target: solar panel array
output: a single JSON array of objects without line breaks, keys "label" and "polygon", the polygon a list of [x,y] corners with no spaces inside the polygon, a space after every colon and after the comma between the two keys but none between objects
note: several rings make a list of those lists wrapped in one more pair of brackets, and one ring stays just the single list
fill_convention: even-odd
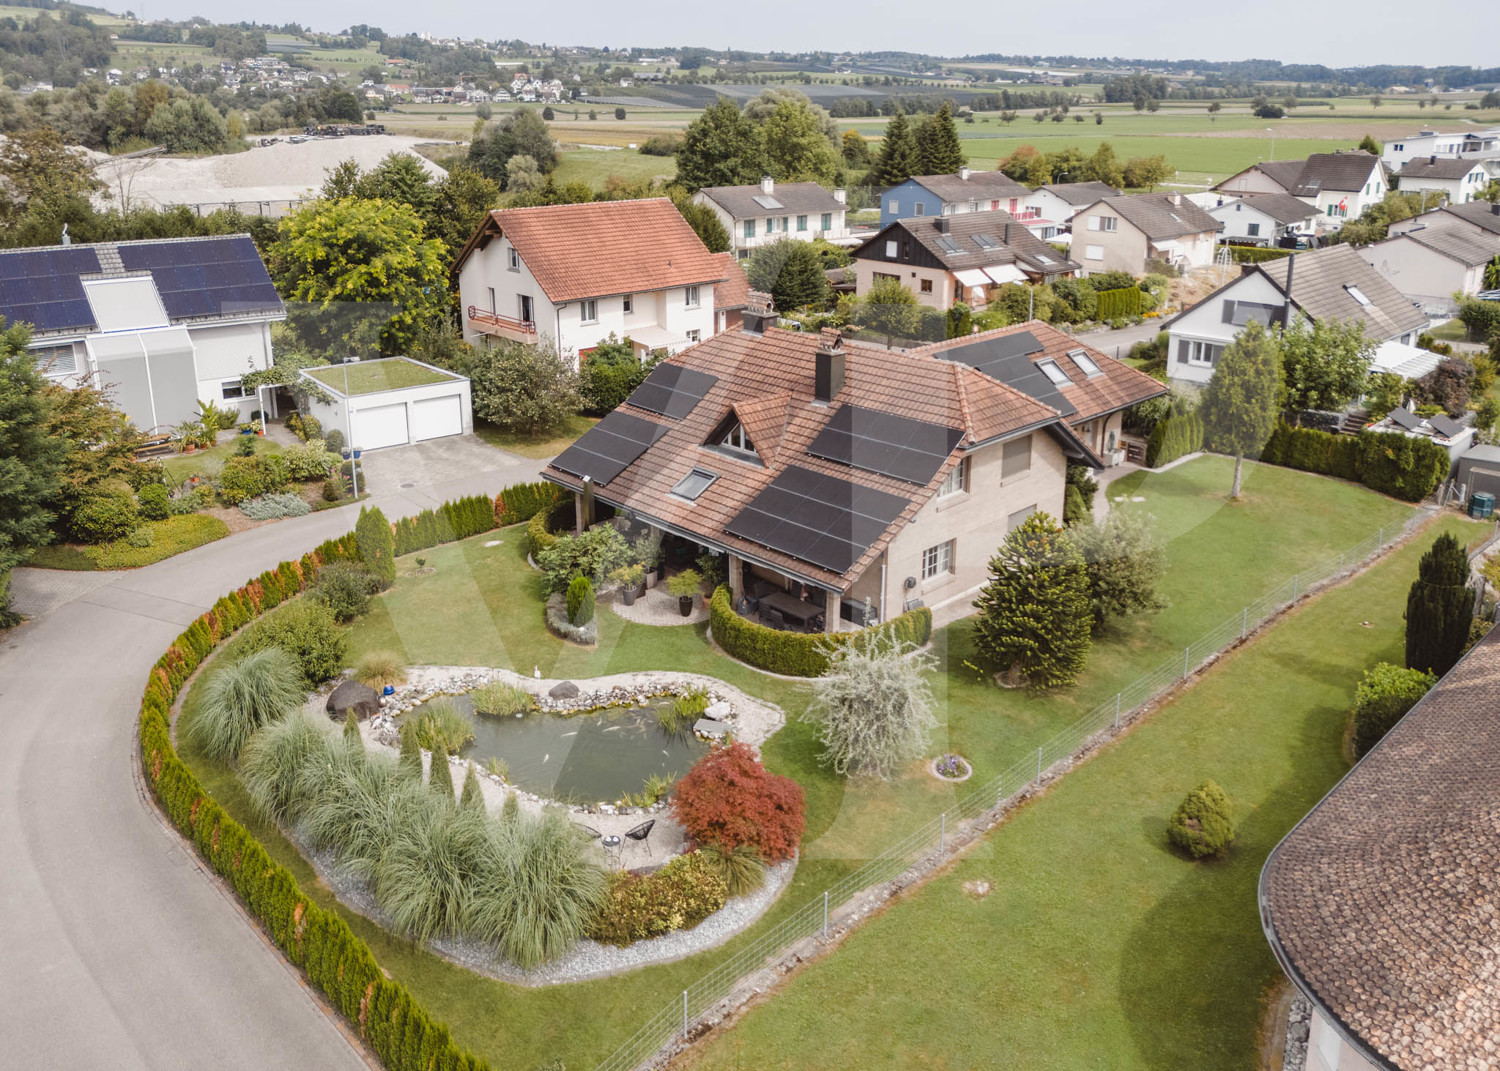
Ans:
[{"label": "solar panel array", "polygon": [[139,244],[122,244],[117,248],[126,270],[150,272],[169,318],[175,320],[280,309],[281,302],[253,242],[246,236]]},{"label": "solar panel array", "polygon": [[691,413],[698,403],[717,382],[717,377],[678,365],[662,364],[652,371],[640,385],[627,399],[628,404],[678,421]]},{"label": "solar panel array", "polygon": [[793,465],[782,473],[726,526],[725,532],[839,574],[844,574],[885,531],[909,503],[905,498]]},{"label": "solar panel array", "polygon": [[1409,431],[1417,431],[1421,425],[1422,419],[1403,407],[1395,407],[1387,414],[1387,418],[1401,427]]},{"label": "solar panel array", "polygon": [[996,380],[1022,392],[1036,400],[1055,409],[1063,416],[1073,415],[1077,409],[1033,362],[1032,355],[1042,352],[1045,348],[1031,332],[1025,331],[980,341],[940,352],[938,356],[968,365]]},{"label": "solar panel array", "polygon": [[807,450],[812,455],[920,485],[927,484],[950,455],[962,437],[961,430],[846,404],[834,413]]},{"label": "solar panel array", "polygon": [[581,477],[589,477],[598,485],[606,485],[643,454],[648,447],[668,433],[668,427],[616,410],[605,417],[552,462],[559,470]]},{"label": "solar panel array", "polygon": [[1451,438],[1463,431],[1463,425],[1444,414],[1436,414],[1427,418],[1429,424],[1436,430],[1438,434],[1446,438]]},{"label": "solar panel array", "polygon": [[58,246],[54,248],[29,250],[0,254],[0,312],[8,323],[24,322],[32,325],[37,331],[93,330],[95,319],[79,276],[100,271],[101,266],[94,249],[87,247]]}]

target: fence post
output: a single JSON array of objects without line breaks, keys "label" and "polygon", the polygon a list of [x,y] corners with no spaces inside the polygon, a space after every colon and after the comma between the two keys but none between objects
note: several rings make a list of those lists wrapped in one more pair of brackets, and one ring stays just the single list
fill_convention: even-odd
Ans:
[{"label": "fence post", "polygon": [[940,855],[945,853],[946,849],[946,811],[940,815]]},{"label": "fence post", "polygon": [[1042,770],[1042,747],[1039,746],[1037,752],[1037,771],[1036,780],[1039,785]]},{"label": "fence post", "polygon": [[1117,731],[1119,727],[1120,712],[1121,704],[1121,694],[1117,692],[1115,699],[1114,728]]},{"label": "fence post", "polygon": [[685,989],[682,994],[682,1038],[685,1043],[688,1037],[689,1024],[688,1007],[688,991]]},{"label": "fence post", "polygon": [[1383,548],[1383,526],[1377,530],[1377,551]]},{"label": "fence post", "polygon": [[1338,570],[1338,575],[1342,575],[1344,568],[1345,554],[1341,552],[1340,556]]},{"label": "fence post", "polygon": [[826,889],[823,895],[823,921],[822,932],[825,940],[828,934],[829,918],[829,893]]},{"label": "fence post", "polygon": [[1190,646],[1185,648],[1184,653],[1184,663],[1182,677],[1184,681],[1187,679],[1189,672]]},{"label": "fence post", "polygon": [[1240,638],[1244,640],[1248,633],[1248,607],[1245,607],[1242,611],[1242,626]]},{"label": "fence post", "polygon": [[1294,573],[1293,580],[1293,592],[1291,601],[1295,602],[1298,596],[1298,589],[1299,575]]}]

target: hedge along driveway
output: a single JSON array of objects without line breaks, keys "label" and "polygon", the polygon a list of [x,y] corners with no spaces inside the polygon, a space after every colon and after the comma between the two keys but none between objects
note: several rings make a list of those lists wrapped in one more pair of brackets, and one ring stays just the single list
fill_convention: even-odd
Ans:
[{"label": "hedge along driveway", "polygon": [[[851,935],[836,952],[804,969],[784,989],[681,1062],[692,1068],[808,1067],[836,1052],[838,1066],[868,1068],[924,1066],[1189,1071],[1254,1069],[1263,994],[1281,975],[1260,931],[1255,887],[1262,861],[1282,836],[1343,774],[1342,742],[1347,710],[1362,670],[1377,661],[1402,658],[1405,597],[1421,554],[1442,529],[1474,543],[1488,528],[1450,516],[1371,570],[1305,605],[1215,667],[1188,692],[1019,811],[947,872]],[[1223,784],[1234,806],[1240,839],[1222,862],[1189,863],[1166,848],[1166,820],[1188,790],[1209,776]],[[965,882],[991,882],[986,898],[965,894]]]}]

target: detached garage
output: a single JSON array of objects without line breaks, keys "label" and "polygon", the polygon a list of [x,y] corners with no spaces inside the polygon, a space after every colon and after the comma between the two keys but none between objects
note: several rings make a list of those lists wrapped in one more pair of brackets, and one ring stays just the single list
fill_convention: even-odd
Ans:
[{"label": "detached garage", "polygon": [[313,396],[309,407],[325,428],[343,429],[354,448],[372,450],[472,432],[472,412],[469,379],[403,356],[302,370],[301,374],[314,382],[331,397],[326,403]]}]

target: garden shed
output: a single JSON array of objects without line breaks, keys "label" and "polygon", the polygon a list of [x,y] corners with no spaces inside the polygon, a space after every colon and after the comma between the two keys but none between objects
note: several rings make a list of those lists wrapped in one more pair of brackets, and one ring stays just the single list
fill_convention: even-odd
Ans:
[{"label": "garden shed", "polygon": [[1462,485],[1467,499],[1477,492],[1486,492],[1500,498],[1500,446],[1490,445],[1477,445],[1465,452],[1458,460],[1455,481]]},{"label": "garden shed", "polygon": [[301,375],[315,383],[325,397],[311,396],[308,405],[325,429],[341,429],[353,448],[372,450],[473,432],[470,383],[467,378],[406,357],[365,360],[303,370]]}]

